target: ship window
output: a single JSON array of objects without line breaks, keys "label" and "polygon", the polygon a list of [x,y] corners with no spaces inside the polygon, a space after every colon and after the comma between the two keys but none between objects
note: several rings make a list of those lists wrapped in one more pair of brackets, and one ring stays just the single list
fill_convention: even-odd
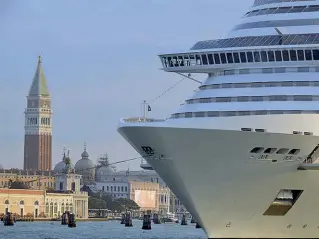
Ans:
[{"label": "ship window", "polygon": [[254,62],[253,57],[253,56],[252,52],[247,52],[247,58],[248,62]]},{"label": "ship window", "polygon": [[284,13],[288,13],[288,11],[292,8],[290,7],[280,7],[282,8],[278,8],[274,13],[275,14]]},{"label": "ship window", "polygon": [[192,112],[186,112],[185,114],[185,118],[192,118]]},{"label": "ship window", "polygon": [[196,55],[196,65],[202,65],[202,64],[201,60],[200,55]]},{"label": "ship window", "polygon": [[215,65],[216,64],[220,64],[221,63],[220,60],[219,54],[214,54]]},{"label": "ship window", "polygon": [[261,51],[261,56],[262,62],[268,62],[267,55],[266,51]]},{"label": "ship window", "polygon": [[248,102],[249,101],[249,97],[247,96],[240,96],[242,97],[238,97],[237,100],[239,102]]},{"label": "ship window", "polygon": [[293,149],[288,153],[292,155],[297,155],[300,151],[300,149]]},{"label": "ship window", "polygon": [[304,135],[309,135],[307,136],[313,135],[313,132],[304,132]]},{"label": "ship window", "polygon": [[298,61],[303,61],[305,59],[304,55],[304,51],[302,50],[298,50],[297,53],[298,57]]},{"label": "ship window", "polygon": [[312,55],[311,50],[305,50],[305,54],[306,60],[312,60]]},{"label": "ship window", "polygon": [[297,96],[293,96],[293,100],[296,101],[312,101],[312,96],[310,95],[295,95]]},{"label": "ship window", "polygon": [[261,58],[260,57],[260,53],[258,52],[254,52],[254,58],[255,62],[260,62]]},{"label": "ship window", "polygon": [[209,64],[214,64],[213,57],[213,55],[212,54],[208,54],[208,60]]},{"label": "ship window", "polygon": [[287,101],[287,96],[283,95],[277,95],[275,96],[269,96],[269,100],[272,101]]},{"label": "ship window", "polygon": [[205,112],[195,112],[195,117],[205,117]]},{"label": "ship window", "polygon": [[250,73],[249,69],[240,69],[239,72],[239,74],[249,74]]},{"label": "ship window", "polygon": [[263,97],[261,96],[254,96],[250,98],[252,99],[250,100],[255,101],[263,101]]},{"label": "ship window", "polygon": [[289,149],[285,148],[281,148],[283,149],[279,149],[276,154],[282,154],[283,155],[288,153]]},{"label": "ship window", "polygon": [[227,53],[227,57],[228,63],[234,63],[232,53]]},{"label": "ship window", "polygon": [[295,86],[309,86],[309,83],[311,82],[304,81],[306,82],[300,81],[299,82],[295,82]]},{"label": "ship window", "polygon": [[266,154],[272,154],[276,152],[277,150],[277,148],[268,148],[263,152]]},{"label": "ship window", "polygon": [[209,116],[207,117],[219,117],[219,112],[215,111],[211,111],[210,112],[209,111],[207,115]]},{"label": "ship window", "polygon": [[251,132],[252,130],[252,128],[241,128],[242,132],[243,131]]},{"label": "ship window", "polygon": [[275,51],[276,61],[282,61],[282,55],[281,51]]},{"label": "ship window", "polygon": [[305,11],[306,7],[307,6],[296,6],[292,8],[289,12],[290,13],[296,13],[303,12],[304,9]]},{"label": "ship window", "polygon": [[291,61],[297,61],[297,55],[295,50],[290,50],[290,55]]},{"label": "ship window", "polygon": [[313,50],[313,59],[315,60],[319,60],[319,50]]},{"label": "ship window", "polygon": [[226,54],[224,53],[220,53],[220,56],[222,64],[227,64],[226,58]]},{"label": "ship window", "polygon": [[246,55],[245,52],[240,52],[240,58],[242,63],[246,63],[247,61]]},{"label": "ship window", "polygon": [[312,5],[314,6],[310,6],[303,11],[305,12],[314,12],[319,11],[319,6],[317,5]]},{"label": "ship window", "polygon": [[233,54],[234,58],[234,62],[236,63],[240,63],[239,54],[237,53],[235,53]]},{"label": "ship window", "polygon": [[289,61],[289,55],[287,50],[283,50],[285,51],[282,51],[283,57],[284,62],[285,61]]},{"label": "ship window", "polygon": [[221,88],[232,88],[232,84],[230,83],[226,83],[228,84],[223,84],[222,83]]},{"label": "ship window", "polygon": [[310,71],[309,67],[298,67],[298,72],[309,72]]},{"label": "ship window", "polygon": [[288,82],[284,82],[283,81],[282,86],[294,86],[294,82],[290,81],[286,81]]},{"label": "ship window", "polygon": [[207,55],[204,55],[203,53],[202,58],[203,65],[207,65],[208,63]]},{"label": "ship window", "polygon": [[275,60],[275,56],[273,51],[268,51],[268,56],[269,62],[274,62]]},{"label": "ship window", "polygon": [[238,116],[245,116],[250,115],[250,111],[239,111],[238,114]]},{"label": "ship window", "polygon": [[264,129],[255,129],[256,132],[266,132],[266,130]]},{"label": "ship window", "polygon": [[264,83],[258,82],[253,82],[252,84],[251,82],[251,87],[255,87],[253,88],[257,87],[256,88],[260,87],[264,87]]},{"label": "ship window", "polygon": [[273,68],[263,68],[262,71],[262,73],[273,73]]}]

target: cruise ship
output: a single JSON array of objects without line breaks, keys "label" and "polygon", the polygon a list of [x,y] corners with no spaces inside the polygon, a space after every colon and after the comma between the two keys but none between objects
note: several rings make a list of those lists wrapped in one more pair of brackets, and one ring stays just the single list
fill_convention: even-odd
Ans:
[{"label": "cruise ship", "polygon": [[120,120],[118,131],[161,177],[174,192],[202,227],[209,238],[319,238],[319,165],[315,163],[319,153],[319,0],[255,0],[250,8],[227,35],[220,39],[199,41],[191,49],[180,52],[159,55],[164,71],[181,74],[187,77],[196,73],[206,74],[207,78],[202,82],[191,97],[175,112],[168,119],[160,120],[145,117],[135,118],[124,118]]}]

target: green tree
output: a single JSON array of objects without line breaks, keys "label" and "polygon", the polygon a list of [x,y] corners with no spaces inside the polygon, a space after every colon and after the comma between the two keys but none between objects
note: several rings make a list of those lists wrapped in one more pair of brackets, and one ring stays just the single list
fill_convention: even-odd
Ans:
[{"label": "green tree", "polygon": [[99,198],[95,197],[91,197],[93,196],[89,197],[88,201],[88,205],[89,209],[107,209],[107,202]]},{"label": "green tree", "polygon": [[120,199],[116,199],[115,202],[119,204],[126,210],[139,210],[140,208],[138,204],[134,201],[130,199],[126,198],[118,198]]}]

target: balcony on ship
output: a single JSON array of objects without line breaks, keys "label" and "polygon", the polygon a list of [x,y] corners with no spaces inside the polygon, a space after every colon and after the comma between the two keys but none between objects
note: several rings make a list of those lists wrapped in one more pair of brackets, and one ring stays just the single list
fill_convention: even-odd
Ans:
[{"label": "balcony on ship", "polygon": [[146,160],[142,159],[141,162],[140,167],[145,170],[154,170],[151,165],[148,164]]}]

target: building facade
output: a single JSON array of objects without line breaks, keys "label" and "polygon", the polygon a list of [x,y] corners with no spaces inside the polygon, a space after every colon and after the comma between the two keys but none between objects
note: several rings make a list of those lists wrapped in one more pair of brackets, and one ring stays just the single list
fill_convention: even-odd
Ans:
[{"label": "building facade", "polygon": [[51,98],[43,70],[42,65],[41,57],[39,57],[38,63],[35,75],[27,97],[27,106],[25,110],[25,130],[24,153],[24,170],[33,170],[48,171],[52,170],[52,117],[53,113],[51,109]]},{"label": "building facade", "polygon": [[55,188],[55,178],[52,172],[48,171],[39,172],[33,171],[14,169],[9,170],[1,169],[0,170],[0,188],[8,188],[10,184],[10,182],[19,181],[23,182],[30,187],[30,189],[42,190]]},{"label": "building facade", "polygon": [[5,189],[1,188],[0,191],[0,215],[6,214],[4,213],[9,212],[16,214],[20,216],[31,216],[35,217],[44,216],[44,212],[45,190],[37,190],[15,189]]},{"label": "building facade", "polygon": [[76,174],[74,170],[71,165],[71,160],[68,154],[67,158],[64,154],[63,161],[65,166],[63,170],[55,175],[56,182],[56,186],[55,190],[46,192],[45,204],[46,206],[45,213],[47,217],[56,218],[61,216],[65,211],[69,211],[74,213],[77,218],[88,218],[88,193],[80,191],[81,174]]}]

